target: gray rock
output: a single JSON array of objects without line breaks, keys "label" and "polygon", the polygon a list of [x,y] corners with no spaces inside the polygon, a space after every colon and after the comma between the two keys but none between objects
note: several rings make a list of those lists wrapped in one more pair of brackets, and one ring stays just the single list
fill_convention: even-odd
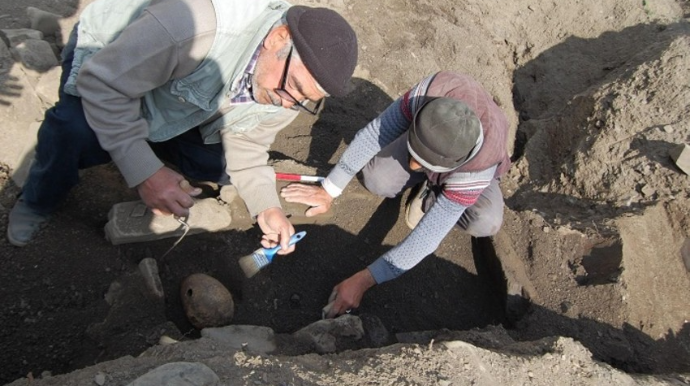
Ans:
[{"label": "gray rock", "polygon": [[146,258],[139,262],[139,270],[143,277],[150,294],[157,298],[162,299],[165,297],[164,292],[162,284],[160,279],[159,272],[156,260],[152,258]]},{"label": "gray rock", "polygon": [[201,332],[201,336],[221,342],[233,348],[240,350],[244,350],[255,353],[272,353],[276,348],[274,331],[268,327],[241,325],[229,325],[231,326],[208,328],[204,328]]},{"label": "gray rock", "polygon": [[127,386],[214,386],[219,384],[220,380],[218,376],[207,366],[201,363],[177,362],[173,362],[161,366],[143,375],[132,382]]},{"label": "gray rock", "polygon": [[40,31],[33,29],[2,29],[0,32],[0,36],[5,43],[12,48],[16,47],[27,40],[31,39],[38,40],[42,40],[44,36]]},{"label": "gray rock", "polygon": [[28,39],[11,49],[16,57],[26,68],[40,72],[46,72],[58,65],[58,61],[50,44],[46,41],[34,39]]},{"label": "gray rock", "polygon": [[345,338],[355,340],[360,340],[365,335],[361,319],[359,317],[351,315],[343,315],[334,319],[320,320],[294,333],[293,337],[305,343],[311,344],[317,353],[332,353],[337,351],[338,338]]},{"label": "gray rock", "polygon": [[27,7],[26,13],[31,24],[31,28],[42,32],[46,36],[54,36],[59,37],[61,29],[58,21],[62,16],[55,14],[32,7]]},{"label": "gray rock", "polygon": [[380,319],[376,315],[363,314],[359,316],[362,321],[362,324],[368,340],[373,347],[383,347],[392,343],[392,337]]},{"label": "gray rock", "polygon": [[98,372],[94,378],[94,381],[97,385],[102,386],[105,384],[106,380],[106,376],[104,373],[100,372]]}]

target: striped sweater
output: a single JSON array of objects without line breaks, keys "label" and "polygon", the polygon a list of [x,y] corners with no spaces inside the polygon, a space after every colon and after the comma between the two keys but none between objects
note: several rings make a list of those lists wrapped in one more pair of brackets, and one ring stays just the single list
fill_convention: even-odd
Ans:
[{"label": "striped sweater", "polygon": [[424,79],[395,101],[381,114],[356,134],[355,138],[326,179],[324,185],[331,194],[339,194],[354,176],[382,149],[409,129],[415,114],[430,97],[448,97],[463,101],[474,111],[482,123],[484,139],[481,149],[475,156],[455,170],[444,173],[428,173],[427,178],[432,189],[443,192],[408,237],[369,266],[376,282],[380,283],[393,279],[413,267],[428,255],[433,253],[467,208],[473,205],[491,181],[505,173],[511,164],[506,149],[508,122],[500,108],[478,82],[466,75],[443,71]]}]

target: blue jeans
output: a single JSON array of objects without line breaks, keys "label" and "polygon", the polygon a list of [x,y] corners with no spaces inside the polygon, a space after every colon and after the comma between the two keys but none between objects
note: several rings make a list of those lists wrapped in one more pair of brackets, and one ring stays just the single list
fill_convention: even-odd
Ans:
[{"label": "blue jeans", "polygon": [[[64,49],[66,54],[63,60],[58,102],[45,113],[45,118],[38,131],[38,141],[35,151],[35,156],[22,191],[22,199],[32,209],[44,215],[54,212],[70,191],[79,181],[79,170],[111,162],[110,154],[102,149],[94,132],[86,120],[82,104],[81,98],[64,93],[63,87],[71,70],[73,57],[71,46]],[[195,128],[168,141],[157,143],[150,143],[153,150],[161,159],[173,165],[183,174],[191,179],[224,183],[229,183],[225,170],[225,159],[221,144],[204,145],[199,130]]]}]

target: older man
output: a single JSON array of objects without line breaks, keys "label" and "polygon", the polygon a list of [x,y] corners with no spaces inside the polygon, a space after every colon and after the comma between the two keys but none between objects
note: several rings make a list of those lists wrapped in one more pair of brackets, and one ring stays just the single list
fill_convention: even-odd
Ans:
[{"label": "older man", "polygon": [[[39,132],[35,158],[21,196],[9,215],[8,238],[13,245],[22,246],[28,243],[78,181],[78,169],[113,161],[130,187],[135,187],[141,198],[155,213],[186,216],[198,190],[185,183],[187,178],[228,183],[234,184],[264,234],[262,242],[265,246],[281,245],[285,254],[295,249],[287,244],[294,229],[280,207],[273,169],[267,165],[269,147],[280,129],[285,127],[301,112],[316,114],[324,96],[344,96],[357,60],[357,40],[351,26],[333,10],[291,5],[282,1],[254,0],[97,0],[84,10],[63,53],[63,70],[59,102],[47,112]],[[161,158],[175,166],[182,174],[163,165]]]},{"label": "older man", "polygon": [[455,224],[474,237],[493,236],[501,227],[503,216],[503,198],[497,180],[511,165],[505,148],[508,125],[505,115],[479,83],[467,75],[444,71],[424,79],[392,104],[378,117],[357,133],[353,141],[320,187],[293,183],[281,191],[287,202],[298,202],[313,206],[306,212],[309,217],[327,211],[357,172],[363,169],[364,183],[367,189],[380,196],[393,197],[416,184],[419,188],[406,208],[407,225],[414,230],[404,240],[367,267],[335,286],[329,304],[323,309],[326,317],[332,317],[359,306],[364,293],[372,286],[394,279],[411,269],[435,250]]}]

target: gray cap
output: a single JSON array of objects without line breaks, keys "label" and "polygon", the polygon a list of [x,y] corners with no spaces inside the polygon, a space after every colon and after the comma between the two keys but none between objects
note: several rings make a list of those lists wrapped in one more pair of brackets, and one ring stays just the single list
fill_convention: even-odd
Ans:
[{"label": "gray cap", "polygon": [[415,116],[408,138],[408,149],[413,157],[424,167],[434,172],[446,172],[457,168],[470,159],[479,149],[483,140],[482,128],[481,123],[472,109],[464,103],[458,100],[450,98],[434,98],[422,106]]}]

